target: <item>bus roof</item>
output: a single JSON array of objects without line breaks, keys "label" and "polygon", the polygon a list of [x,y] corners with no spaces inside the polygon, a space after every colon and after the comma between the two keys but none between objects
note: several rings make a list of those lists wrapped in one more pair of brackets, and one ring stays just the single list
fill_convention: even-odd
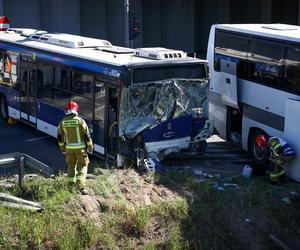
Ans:
[{"label": "bus roof", "polygon": [[282,40],[291,41],[298,43],[300,42],[300,26],[283,24],[279,23],[275,23],[277,24],[223,24],[215,25],[215,27],[220,29],[255,35],[278,39]]},{"label": "bus roof", "polygon": [[[113,46],[109,41],[62,33],[47,33],[46,31],[42,31],[29,29],[10,29],[5,32],[0,32],[0,41],[7,42],[12,44],[24,46],[31,49],[36,49],[61,55],[65,55],[96,62],[108,64],[116,66],[146,65],[163,64],[169,63],[173,64],[188,63],[204,62],[204,60],[189,57],[188,58],[184,52],[177,50],[171,50],[163,48],[150,48],[132,49],[123,47]],[[168,58],[164,58],[164,53],[169,55]]]}]

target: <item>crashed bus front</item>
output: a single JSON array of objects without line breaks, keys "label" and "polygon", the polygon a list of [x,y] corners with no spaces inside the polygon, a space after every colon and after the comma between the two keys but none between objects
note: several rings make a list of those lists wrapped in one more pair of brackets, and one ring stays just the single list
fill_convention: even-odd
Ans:
[{"label": "crashed bus front", "polygon": [[209,83],[207,63],[201,60],[191,58],[177,63],[135,67],[131,68],[131,74],[129,83],[123,87],[121,94],[119,119],[120,157],[123,159],[130,159],[135,161],[137,166],[153,166],[157,162],[164,159],[169,156],[186,154],[191,155],[197,155],[205,153],[206,143],[206,139],[211,135],[213,128],[212,122],[208,120],[208,109],[207,96]]}]

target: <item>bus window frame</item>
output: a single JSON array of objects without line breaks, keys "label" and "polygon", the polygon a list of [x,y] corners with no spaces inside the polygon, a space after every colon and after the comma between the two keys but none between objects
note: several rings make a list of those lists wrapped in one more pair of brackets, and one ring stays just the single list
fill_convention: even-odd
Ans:
[{"label": "bus window frame", "polygon": [[[285,40],[277,38],[274,38],[266,36],[261,36],[253,34],[246,33],[235,31],[216,28],[215,31],[215,36],[217,32],[220,32],[228,34],[239,35],[243,37],[247,37],[248,41],[247,54],[250,54],[249,50],[251,42],[254,39],[262,39],[271,42],[279,43],[283,44],[284,48],[283,62],[283,66],[280,82],[282,83],[277,86],[272,85],[264,83],[260,81],[256,81],[248,78],[248,55],[247,58],[247,77],[238,77],[242,80],[246,80],[249,81],[268,87],[272,88],[292,94],[300,96],[299,92],[291,90],[288,89],[283,86],[285,76],[286,68],[285,62],[288,48],[292,46],[299,46],[300,48],[300,41],[299,43],[292,41]],[[214,41],[214,57],[213,61],[215,62],[215,57],[217,53],[215,51],[215,39]],[[213,68],[214,72],[220,72],[220,70],[216,70],[214,66]],[[229,57],[233,57],[235,56],[231,56]]]},{"label": "bus window frame", "polygon": [[[117,78],[103,74],[91,71],[81,69],[77,67],[72,67],[62,64],[57,63],[47,60],[37,60],[37,63],[51,64],[53,68],[53,75],[52,80],[53,78],[52,86],[54,89],[54,91],[58,90],[74,96],[79,96],[88,100],[92,101],[93,115],[92,119],[92,123],[95,124],[95,112],[96,98],[95,93],[96,85],[96,79],[100,80],[104,82],[105,92],[105,103],[104,122],[103,120],[104,126],[104,141],[103,145],[106,150],[109,137],[108,139],[108,108],[109,103],[107,90],[108,91],[109,87],[113,87],[117,88],[118,94],[118,99],[117,108],[118,106],[117,115],[117,121],[119,121],[120,103],[121,95],[124,84],[124,78],[122,73],[120,78]],[[71,90],[72,86],[71,87],[72,81],[72,72],[78,72],[91,75],[93,78],[92,90],[92,94],[91,99],[84,95],[81,95]],[[56,72],[57,68],[63,68],[69,70],[70,74],[70,81],[68,90],[58,87],[55,82],[56,78]],[[56,107],[55,103],[48,103],[47,101],[41,100],[47,104]],[[37,101],[41,99],[38,96]],[[87,118],[83,116],[85,119]],[[80,116],[80,110],[79,113]]]}]

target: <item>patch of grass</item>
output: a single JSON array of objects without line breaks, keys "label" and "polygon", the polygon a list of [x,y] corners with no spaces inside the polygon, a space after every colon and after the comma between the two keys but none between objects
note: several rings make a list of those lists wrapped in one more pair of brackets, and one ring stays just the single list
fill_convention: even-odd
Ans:
[{"label": "patch of grass", "polygon": [[[137,207],[125,202],[115,203],[103,216],[103,225],[100,234],[100,239],[98,245],[104,248],[114,249],[119,247],[127,249],[132,249],[139,245],[140,247],[141,245],[146,249],[156,249],[156,247],[162,248],[171,245],[174,239],[181,242],[185,243],[182,237],[181,228],[180,226],[183,219],[187,215],[188,207],[184,199],[178,198],[178,200],[155,203],[156,204],[141,207]],[[149,240],[153,235],[157,234],[157,228],[162,229],[166,235],[165,239],[163,234],[157,239],[153,239],[150,243]],[[156,224],[156,228],[152,226]]]},{"label": "patch of grass", "polygon": [[187,249],[188,244],[186,240],[183,237],[181,229],[181,225],[177,223],[173,223],[168,226],[168,237],[166,243],[166,249],[179,250],[183,249]]},{"label": "patch of grass", "polygon": [[117,200],[121,200],[124,198],[120,191],[115,182],[114,171],[117,171],[115,170],[108,170],[102,169],[101,172],[98,172],[99,176],[98,177],[92,184],[92,186],[96,195],[99,195],[105,198],[111,198]]},{"label": "patch of grass", "polygon": [[[84,220],[80,215],[76,208],[73,212],[69,204],[78,198],[78,194],[69,191],[67,187],[67,182],[65,177],[61,176],[54,180],[50,179],[39,178],[33,181],[25,182],[24,185],[26,191],[25,198],[37,201],[43,201],[45,209],[41,213],[36,213],[24,210],[11,209],[0,207],[0,213],[1,219],[0,230],[1,234],[0,241],[0,249],[29,249],[40,249],[44,248],[57,249],[80,249],[88,247],[98,236],[98,230],[93,221]],[[19,188],[15,188],[11,193],[15,195],[19,195],[23,194]]]},{"label": "patch of grass", "polygon": [[[140,193],[128,192],[122,193],[118,184],[123,188],[128,182],[134,187],[146,188],[144,178],[128,171],[124,175],[124,182],[122,182],[123,175],[117,170],[102,169],[97,172],[98,178],[89,182],[89,188],[94,190],[96,198],[106,206],[102,210],[96,227],[93,219],[88,219],[82,215],[83,207],[79,201],[80,197],[76,192],[70,192],[67,187],[67,179],[60,175],[56,180],[40,178],[24,183],[26,191],[25,195],[16,187],[11,193],[31,200],[44,202],[45,210],[40,213],[10,209],[0,207],[0,217],[3,222],[0,225],[0,249],[115,249],[257,249],[262,248],[273,249],[277,247],[269,238],[269,234],[273,234],[295,250],[299,246],[300,230],[298,225],[300,220],[300,199],[289,195],[290,186],[274,187],[270,185],[261,178],[254,178],[247,181],[237,178],[233,181],[242,188],[227,188],[225,192],[218,191],[211,182],[222,182],[220,179],[211,179],[206,183],[196,183],[192,174],[188,171],[171,171],[161,175],[147,176],[152,178],[149,183],[149,192],[157,192],[153,197],[149,195],[151,203],[143,206],[131,201]],[[161,188],[154,187],[155,183],[168,189],[174,191],[171,196],[159,196]],[[290,197],[292,204],[285,204],[280,200],[286,196]]]}]

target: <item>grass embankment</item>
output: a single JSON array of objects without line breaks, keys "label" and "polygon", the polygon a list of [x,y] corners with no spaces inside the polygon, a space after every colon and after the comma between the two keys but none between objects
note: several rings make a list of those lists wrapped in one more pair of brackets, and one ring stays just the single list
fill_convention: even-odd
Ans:
[{"label": "grass embankment", "polygon": [[[269,234],[273,235],[287,244],[290,248],[296,248],[300,242],[300,229],[298,225],[300,220],[300,203],[299,198],[290,194],[291,190],[299,192],[299,185],[287,184],[281,187],[270,186],[263,178],[255,178],[246,182],[239,177],[229,180],[239,185],[239,189],[232,187],[223,192],[218,190],[209,182],[200,182],[188,173],[176,172],[153,176],[142,176],[131,170],[107,170],[99,169],[98,178],[87,183],[92,196],[82,196],[67,189],[66,177],[59,177],[54,180],[41,178],[25,182],[26,193],[25,198],[44,203],[45,208],[42,212],[38,213],[0,207],[0,249],[7,249],[185,249],[276,249],[277,245],[270,239]],[[20,190],[16,188],[12,190],[2,190],[16,195],[21,196]],[[292,204],[287,204],[280,200],[286,196],[290,197]],[[212,181],[225,182],[220,179]]]}]

